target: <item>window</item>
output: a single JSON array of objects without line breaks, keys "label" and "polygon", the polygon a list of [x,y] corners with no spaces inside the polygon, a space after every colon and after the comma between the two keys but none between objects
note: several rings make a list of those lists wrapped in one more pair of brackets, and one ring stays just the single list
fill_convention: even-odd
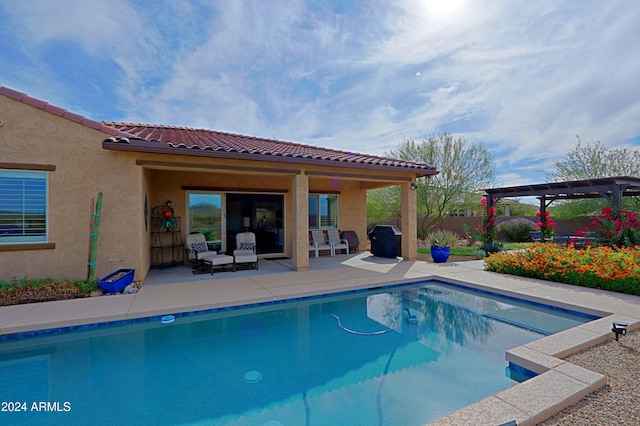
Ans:
[{"label": "window", "polygon": [[43,242],[47,241],[47,187],[48,183],[47,172],[39,171],[26,171],[0,170],[0,243]]},{"label": "window", "polygon": [[212,243],[216,246],[215,251],[222,251],[225,247],[223,239],[223,198],[222,194],[216,193],[188,193],[189,220],[188,225],[189,232],[198,232],[203,234],[208,242]]},{"label": "window", "polygon": [[309,196],[309,229],[336,229],[338,226],[338,199],[337,195],[315,194]]}]

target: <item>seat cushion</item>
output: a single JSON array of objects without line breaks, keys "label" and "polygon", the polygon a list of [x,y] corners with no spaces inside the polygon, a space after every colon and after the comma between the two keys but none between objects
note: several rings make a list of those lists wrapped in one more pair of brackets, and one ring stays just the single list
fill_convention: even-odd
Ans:
[{"label": "seat cushion", "polygon": [[210,262],[213,258],[218,256],[222,256],[223,255],[219,255],[214,251],[207,251],[209,252],[204,252],[198,253],[198,260],[200,260],[206,262]]},{"label": "seat cushion", "polygon": [[233,256],[225,255],[215,255],[217,256],[213,256],[209,261],[209,259],[205,260],[213,265],[222,265],[231,264],[235,261]]},{"label": "seat cushion", "polygon": [[251,262],[255,262],[257,261],[257,257],[254,253],[247,251],[248,252],[238,253],[239,252],[234,253],[235,261],[237,263]]}]

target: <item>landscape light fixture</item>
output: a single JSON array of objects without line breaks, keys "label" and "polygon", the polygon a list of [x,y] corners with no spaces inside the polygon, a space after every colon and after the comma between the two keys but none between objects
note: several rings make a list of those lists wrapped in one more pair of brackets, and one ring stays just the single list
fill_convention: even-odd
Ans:
[{"label": "landscape light fixture", "polygon": [[615,340],[618,341],[619,339],[619,335],[626,335],[628,323],[614,322],[613,321],[613,326],[612,330],[615,334]]},{"label": "landscape light fixture", "polygon": [[416,182],[410,182],[410,188],[414,190],[416,190],[418,187],[418,183]]}]

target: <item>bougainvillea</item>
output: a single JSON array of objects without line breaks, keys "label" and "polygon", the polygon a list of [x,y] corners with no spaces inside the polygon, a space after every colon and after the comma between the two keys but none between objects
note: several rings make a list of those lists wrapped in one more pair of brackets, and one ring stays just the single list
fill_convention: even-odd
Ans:
[{"label": "bougainvillea", "polygon": [[484,217],[482,225],[478,225],[479,238],[477,239],[485,244],[494,242],[496,232],[495,217],[496,211],[494,207],[486,207],[487,203],[487,199],[483,198],[480,203],[480,207],[486,209],[486,214]]},{"label": "bougainvillea", "polygon": [[534,226],[543,234],[544,238],[548,240],[552,238],[555,232],[555,227],[556,225],[553,219],[552,219],[549,211],[545,211],[543,217],[540,211],[535,214],[540,220]]},{"label": "bougainvillea", "polygon": [[470,245],[478,241],[482,243],[481,248],[486,254],[498,252],[502,249],[502,244],[494,241],[496,236],[496,209],[493,207],[487,207],[487,199],[483,198],[481,201],[479,206],[486,211],[486,215],[484,216],[482,224],[477,227],[471,234],[465,226],[465,237]]},{"label": "bougainvillea", "polygon": [[606,206],[600,211],[592,221],[592,226],[586,228],[578,233],[581,236],[587,236],[592,237],[600,243],[620,247],[626,246],[631,248],[639,243],[640,223],[640,219],[638,214],[627,209],[621,209],[616,207]]}]

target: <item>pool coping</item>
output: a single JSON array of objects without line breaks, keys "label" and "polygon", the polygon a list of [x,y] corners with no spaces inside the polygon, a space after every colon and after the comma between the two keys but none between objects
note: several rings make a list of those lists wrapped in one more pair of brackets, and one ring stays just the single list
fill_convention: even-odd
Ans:
[{"label": "pool coping", "polygon": [[612,321],[627,322],[629,331],[640,327],[640,297],[578,287],[527,278],[492,273],[481,270],[482,261],[438,264],[416,261],[373,261],[356,257],[348,266],[331,269],[239,278],[215,279],[193,283],[181,283],[144,287],[136,294],[0,307],[0,335],[4,335],[46,329],[154,316],[313,296],[324,293],[364,289],[423,280],[439,280],[601,316],[602,318],[509,350],[505,354],[506,360],[539,374],[533,378],[463,408],[449,415],[433,421],[430,425],[473,424],[500,424],[516,421],[518,425],[534,425],[578,401],[586,395],[606,385],[607,377],[562,360],[568,355],[609,340],[612,336]]}]

